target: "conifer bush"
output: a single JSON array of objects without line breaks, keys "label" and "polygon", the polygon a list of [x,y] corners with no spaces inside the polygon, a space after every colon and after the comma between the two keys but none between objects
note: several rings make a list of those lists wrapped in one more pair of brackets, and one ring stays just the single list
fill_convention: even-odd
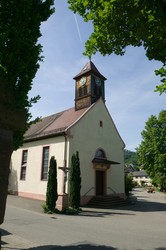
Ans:
[{"label": "conifer bush", "polygon": [[47,187],[46,198],[46,206],[48,210],[54,212],[56,206],[56,202],[58,197],[57,188],[57,164],[54,156],[52,156],[50,160],[49,170],[48,179]]},{"label": "conifer bush", "polygon": [[70,206],[75,209],[79,209],[80,205],[80,198],[81,182],[81,178],[80,167],[79,154],[77,150],[76,154],[73,154],[71,160],[70,178]]},{"label": "conifer bush", "polygon": [[129,194],[135,186],[134,184],[132,175],[125,175],[125,193],[128,197]]}]

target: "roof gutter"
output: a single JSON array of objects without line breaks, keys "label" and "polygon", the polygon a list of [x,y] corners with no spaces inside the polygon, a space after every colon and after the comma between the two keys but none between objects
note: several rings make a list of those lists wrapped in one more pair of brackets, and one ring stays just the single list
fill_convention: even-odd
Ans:
[{"label": "roof gutter", "polygon": [[55,137],[62,136],[66,135],[66,132],[65,131],[61,131],[61,132],[51,134],[47,134],[42,136],[35,136],[31,138],[30,137],[28,138],[25,137],[24,142],[29,142],[39,140],[50,138]]}]

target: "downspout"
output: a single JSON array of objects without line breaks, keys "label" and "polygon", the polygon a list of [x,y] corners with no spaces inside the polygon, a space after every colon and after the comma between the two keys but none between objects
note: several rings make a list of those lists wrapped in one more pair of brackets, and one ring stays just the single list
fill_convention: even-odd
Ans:
[{"label": "downspout", "polygon": [[64,148],[64,154],[63,167],[64,171],[63,172],[63,194],[65,194],[66,188],[67,175],[66,166],[66,160],[67,156],[66,158],[67,152],[67,137],[65,133],[64,134],[65,141]]}]

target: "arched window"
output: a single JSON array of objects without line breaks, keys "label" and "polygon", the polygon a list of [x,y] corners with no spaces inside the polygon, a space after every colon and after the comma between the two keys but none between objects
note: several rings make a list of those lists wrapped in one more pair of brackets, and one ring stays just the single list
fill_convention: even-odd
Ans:
[{"label": "arched window", "polygon": [[104,153],[103,150],[99,149],[98,149],[95,156],[101,158],[106,158]]}]

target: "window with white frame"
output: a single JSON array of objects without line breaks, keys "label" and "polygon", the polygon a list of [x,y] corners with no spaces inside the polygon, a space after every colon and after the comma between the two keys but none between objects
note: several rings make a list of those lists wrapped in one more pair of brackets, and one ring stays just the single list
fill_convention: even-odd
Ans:
[{"label": "window with white frame", "polygon": [[42,166],[42,172],[41,179],[43,180],[47,180],[48,174],[48,170],[49,156],[49,146],[45,147],[43,149]]},{"label": "window with white frame", "polygon": [[23,180],[25,180],[26,176],[27,161],[27,155],[28,151],[27,150],[23,150],[22,154],[22,158],[21,171],[20,179]]}]

